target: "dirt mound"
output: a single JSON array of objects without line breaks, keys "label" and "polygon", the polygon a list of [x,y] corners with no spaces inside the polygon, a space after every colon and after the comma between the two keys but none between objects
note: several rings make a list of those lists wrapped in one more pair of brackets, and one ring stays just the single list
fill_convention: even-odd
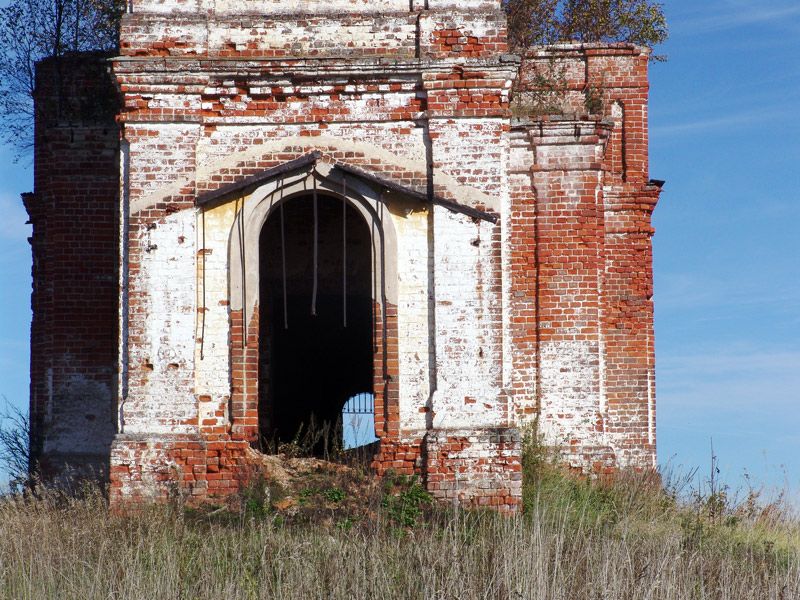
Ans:
[{"label": "dirt mound", "polygon": [[369,467],[365,452],[360,456],[344,455],[341,462],[323,460],[318,458],[290,456],[286,454],[266,455],[250,449],[247,457],[254,470],[249,482],[238,496],[230,498],[225,506],[200,508],[193,514],[203,519],[252,518],[272,519],[278,522],[302,522],[323,526],[333,526],[347,529],[355,525],[368,526],[387,519],[401,526],[413,526],[431,505],[431,499],[416,478],[389,474],[379,479]]},{"label": "dirt mound", "polygon": [[363,465],[354,466],[320,459],[312,457],[290,457],[285,454],[277,454],[269,455],[260,453],[252,449],[248,449],[248,463],[255,465],[263,479],[274,482],[287,489],[294,488],[299,484],[305,484],[308,478],[324,473],[331,477],[340,476],[349,478],[365,476]]},{"label": "dirt mound", "polygon": [[311,457],[294,457],[284,454],[266,455],[250,449],[248,461],[256,470],[249,484],[231,504],[228,509],[254,516],[273,516],[294,521],[305,521],[346,526],[372,519],[381,502],[387,482],[377,478],[364,461],[352,460],[345,462],[328,461]]}]

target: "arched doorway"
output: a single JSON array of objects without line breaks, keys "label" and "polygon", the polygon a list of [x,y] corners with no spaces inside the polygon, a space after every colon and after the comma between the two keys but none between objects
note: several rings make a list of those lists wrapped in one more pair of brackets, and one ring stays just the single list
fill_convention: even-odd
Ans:
[{"label": "arched doorway", "polygon": [[[328,432],[323,439],[341,444],[341,417],[343,408],[354,395],[373,393],[373,248],[370,228],[358,210],[340,198],[319,194],[315,197],[309,194],[292,198],[275,208],[261,230],[259,245],[260,316],[259,324],[259,434],[263,448],[269,449],[304,436],[311,429]],[[325,450],[323,440],[318,440],[313,449],[317,454]]]}]

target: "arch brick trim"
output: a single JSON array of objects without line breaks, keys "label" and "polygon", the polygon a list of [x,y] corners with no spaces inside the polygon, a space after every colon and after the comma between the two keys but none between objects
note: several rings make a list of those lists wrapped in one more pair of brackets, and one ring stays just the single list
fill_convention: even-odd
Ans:
[{"label": "arch brick trim", "polygon": [[[393,181],[391,177],[378,175],[365,169],[340,162],[334,162],[333,167],[344,173],[389,190],[403,194],[419,201],[438,205],[451,211],[496,224],[499,218],[496,214],[465,205],[438,195],[420,191],[410,186]],[[265,170],[260,173],[244,177],[240,180],[200,194],[196,198],[196,206],[203,207],[222,200],[231,195],[255,188],[279,177],[291,174],[316,164],[323,158],[322,152],[314,151],[298,158]]]}]

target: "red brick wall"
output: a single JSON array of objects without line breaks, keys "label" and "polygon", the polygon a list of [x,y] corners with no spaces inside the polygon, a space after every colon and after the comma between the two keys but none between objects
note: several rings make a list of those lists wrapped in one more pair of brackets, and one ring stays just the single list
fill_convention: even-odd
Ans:
[{"label": "red brick wall", "polygon": [[92,467],[104,472],[108,469],[109,449],[116,425],[116,407],[118,327],[119,201],[119,132],[114,117],[118,109],[114,89],[103,57],[87,55],[74,58],[50,59],[38,65],[35,98],[34,192],[24,198],[34,228],[32,237],[33,271],[31,350],[31,452],[34,465],[38,463],[45,475],[57,475],[67,462],[77,468]]},{"label": "red brick wall", "polygon": [[[36,457],[64,462],[65,449],[88,454],[84,462],[111,462],[112,498],[163,498],[175,491],[199,498],[230,493],[246,481],[258,460],[249,448],[258,433],[259,307],[232,308],[226,298],[214,305],[228,311],[230,363],[218,362],[213,397],[197,389],[198,314],[197,279],[207,257],[199,243],[196,196],[317,150],[323,163],[343,162],[376,173],[410,189],[439,196],[501,217],[497,225],[428,206],[427,258],[428,278],[419,285],[428,314],[428,342],[412,374],[403,371],[401,348],[403,318],[418,318],[419,307],[400,302],[376,302],[374,369],[376,431],[382,440],[374,468],[426,475],[430,490],[441,499],[515,511],[520,497],[520,439],[513,426],[535,419],[574,466],[595,471],[652,464],[655,456],[651,214],[659,193],[647,174],[647,55],[631,45],[577,45],[531,51],[522,64],[519,89],[531,91],[537,70],[555,70],[561,114],[511,122],[510,87],[516,65],[505,53],[505,19],[495,3],[474,13],[451,11],[291,18],[299,24],[280,48],[248,18],[175,17],[168,31],[164,15],[130,14],[124,20],[122,53],[152,60],[118,58],[113,65],[125,106],[120,113],[128,171],[125,184],[131,215],[126,243],[127,390],[117,390],[119,132],[111,110],[92,113],[90,99],[114,97],[99,61],[64,64],[71,78],[61,78],[54,62],[41,67],[38,98],[36,190],[25,200],[34,223],[34,320],[32,332],[32,413]],[[405,396],[400,382],[430,377],[430,398]],[[336,61],[319,61],[332,53],[341,26],[352,43]],[[68,81],[68,103],[54,103],[52,83]],[[117,396],[123,400],[123,432],[114,440]],[[390,64],[368,60],[377,54],[402,59]]]},{"label": "red brick wall", "polygon": [[425,441],[426,462],[425,473],[429,489],[434,497],[442,501],[472,507],[490,507],[502,512],[513,513],[520,509],[522,484],[521,441],[519,433],[516,429],[477,430],[443,430],[429,432]]},{"label": "red brick wall", "polygon": [[[512,236],[512,262],[523,270],[513,275],[515,288],[536,290],[516,306],[515,345],[521,350],[515,359],[530,367],[527,357],[536,357],[536,366],[528,372],[538,377],[533,405],[528,396],[518,398],[521,412],[539,414],[544,424],[562,422],[561,432],[572,459],[583,467],[601,471],[626,465],[640,467],[655,465],[655,383],[653,330],[651,217],[660,189],[649,181],[647,131],[648,53],[630,44],[577,45],[532,50],[523,61],[518,88],[524,93],[542,93],[541,78],[549,79],[556,92],[548,91],[548,102],[560,105],[564,115],[537,118],[534,122],[517,128],[518,147],[530,142],[529,159],[519,158],[512,179],[512,208],[521,220]],[[544,343],[584,339],[598,346],[589,353],[580,393],[597,399],[595,407],[585,406],[584,420],[591,424],[583,429],[566,424],[576,415],[553,402],[554,413],[545,414],[548,381],[542,381],[545,357],[541,354]],[[532,265],[525,245],[531,241],[536,250]],[[559,121],[575,131],[557,133]],[[529,392],[532,388],[522,381],[517,385]],[[533,344],[538,350],[533,355],[526,351]],[[559,198],[569,199],[569,205],[559,205]],[[570,366],[563,366],[566,379]],[[594,154],[586,145],[596,146]]]}]

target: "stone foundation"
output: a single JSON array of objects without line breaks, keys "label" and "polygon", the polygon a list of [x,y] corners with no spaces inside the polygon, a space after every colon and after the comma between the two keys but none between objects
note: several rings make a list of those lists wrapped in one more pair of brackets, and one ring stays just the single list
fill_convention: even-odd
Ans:
[{"label": "stone foundation", "polygon": [[490,507],[503,512],[514,512],[520,509],[522,490],[521,438],[519,430],[511,428],[499,428],[486,430],[435,430],[427,433],[425,439],[426,471],[427,488],[434,497],[452,504],[470,507]]},{"label": "stone foundation", "polygon": [[216,498],[223,498],[238,492],[254,473],[248,466],[253,462],[250,457],[253,451],[247,443],[232,441],[209,441],[190,436],[138,436],[118,436],[113,443],[111,454],[110,497],[112,505],[135,504],[143,502],[161,502],[180,497],[192,502],[200,502]]},{"label": "stone foundation", "polygon": [[[155,502],[160,503],[179,498],[192,504],[223,499],[239,492],[259,471],[259,453],[242,441],[210,441],[191,436],[137,436],[117,436],[111,451],[110,496],[112,505],[121,506]],[[428,432],[424,440],[412,443],[383,442],[373,464],[377,477],[391,473],[401,475],[420,475],[433,497],[446,503],[467,507],[491,507],[504,512],[516,512],[521,505],[522,478],[520,433],[517,429],[504,428],[487,430],[440,430]]]}]

